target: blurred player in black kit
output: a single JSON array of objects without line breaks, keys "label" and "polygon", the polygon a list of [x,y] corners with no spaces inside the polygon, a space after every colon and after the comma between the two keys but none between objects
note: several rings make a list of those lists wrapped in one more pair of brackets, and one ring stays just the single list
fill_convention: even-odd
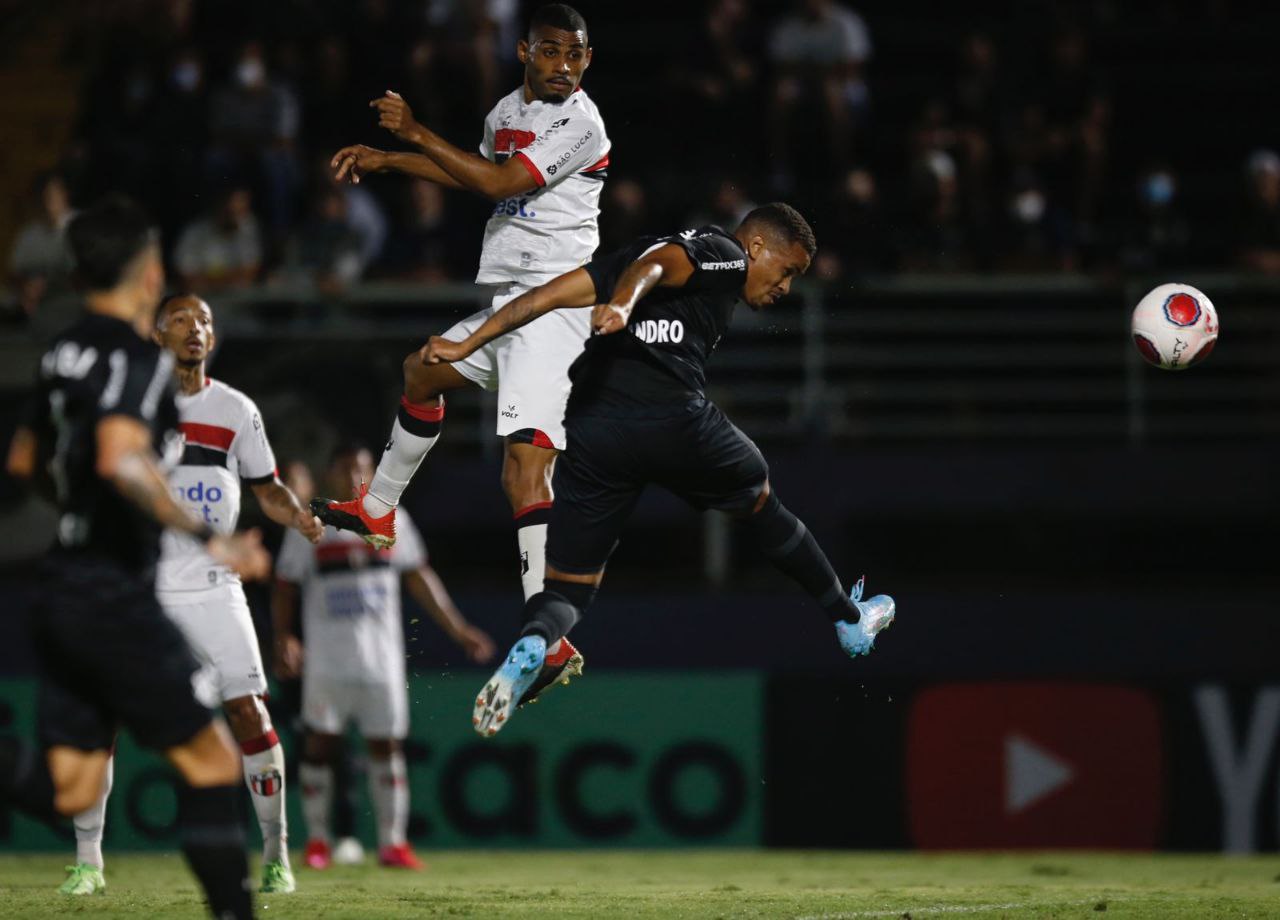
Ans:
[{"label": "blurred player in black kit", "polygon": [[739,298],[758,311],[787,295],[793,279],[807,270],[817,246],[805,218],[787,204],[775,203],[752,210],[732,234],[713,226],[643,240],[525,293],[504,306],[461,343],[433,337],[425,354],[429,362],[461,360],[486,343],[552,310],[592,306],[592,337],[570,371],[572,386],[565,417],[568,447],[556,467],[544,589],[526,602],[524,633],[477,699],[472,723],[481,735],[493,735],[503,726],[537,676],[547,649],[574,626],[592,601],[622,529],[643,489],[658,484],[701,509],[717,509],[743,519],[749,532],[771,561],[818,601],[834,622],[840,646],[851,656],[869,653],[877,634],[893,621],[895,602],[884,594],[862,601],[862,581],[847,595],[824,553],[802,523],[779,502],[770,485],[767,465],[757,447],[705,396],[705,365],[728,327]]},{"label": "blurred player in black kit", "polygon": [[256,535],[220,536],[175,503],[163,471],[180,457],[182,444],[173,394],[173,357],[149,340],[164,281],[158,235],[145,214],[128,199],[111,198],[81,213],[69,226],[68,239],[86,301],[83,317],[57,337],[40,363],[36,395],[25,424],[17,431],[8,456],[8,472],[50,492],[59,512],[56,542],[41,565],[42,593],[30,620],[41,672],[38,718],[41,752],[11,738],[0,739],[0,796],[27,813],[48,819],[73,815],[91,806],[100,794],[116,729],[126,727],[140,744],[162,751],[183,779],[178,805],[184,852],[217,918],[252,917],[243,829],[239,817],[240,758],[226,726],[212,717],[213,685],[203,694],[196,658],[155,597],[155,573],[161,529],[168,527],[203,539],[212,557],[248,577],[265,576],[270,562]]}]

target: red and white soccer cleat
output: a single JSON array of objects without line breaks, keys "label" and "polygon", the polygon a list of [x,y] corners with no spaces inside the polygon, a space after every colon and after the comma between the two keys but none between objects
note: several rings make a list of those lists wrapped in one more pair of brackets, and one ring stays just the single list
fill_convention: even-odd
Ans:
[{"label": "red and white soccer cleat", "polygon": [[312,869],[321,870],[329,868],[331,864],[331,854],[329,845],[325,840],[313,839],[307,842],[304,853],[304,859],[305,865]]},{"label": "red and white soccer cleat", "polygon": [[384,867],[408,869],[418,871],[425,869],[425,864],[417,857],[412,848],[407,842],[402,844],[387,846],[380,848],[378,855],[379,864]]},{"label": "red and white soccer cleat", "polygon": [[321,498],[313,498],[310,503],[310,511],[325,524],[360,535],[367,543],[379,549],[389,548],[396,542],[395,521],[395,509],[378,518],[371,517],[363,508],[363,500],[368,491],[367,484],[361,483],[358,496],[351,500],[342,502]]}]

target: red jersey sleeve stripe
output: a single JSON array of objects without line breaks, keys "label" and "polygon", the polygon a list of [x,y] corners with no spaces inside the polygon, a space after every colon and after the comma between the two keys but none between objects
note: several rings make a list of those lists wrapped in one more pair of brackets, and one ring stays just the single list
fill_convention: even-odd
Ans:
[{"label": "red jersey sleeve stripe", "polygon": [[610,159],[608,152],[606,155],[594,164],[581,171],[588,173],[608,168]]},{"label": "red jersey sleeve stripe", "polygon": [[546,185],[545,180],[537,166],[533,163],[527,155],[522,152],[518,152],[513,156],[521,162],[540,188]]},{"label": "red jersey sleeve stripe", "polygon": [[187,442],[193,444],[220,449],[228,452],[235,435],[235,431],[224,427],[191,422],[182,422],[179,427]]}]

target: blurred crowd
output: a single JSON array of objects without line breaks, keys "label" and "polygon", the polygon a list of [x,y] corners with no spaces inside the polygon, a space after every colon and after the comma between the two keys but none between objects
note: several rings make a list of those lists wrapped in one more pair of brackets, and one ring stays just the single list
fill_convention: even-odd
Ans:
[{"label": "blurred crowd", "polygon": [[[1165,116],[1195,118],[1217,105],[1211,89],[1177,80],[1185,52],[1143,42],[1134,24],[1184,37],[1233,22],[1233,5],[1223,0],[1153,0],[1132,11],[1106,2],[1019,4],[1020,20],[978,3],[936,21],[928,3],[842,0],[705,0],[700,5],[651,2],[639,31],[631,4],[578,3],[590,26],[597,57],[583,84],[600,105],[615,145],[601,220],[604,245],[700,222],[733,223],[757,201],[786,197],[808,212],[820,237],[816,274],[831,281],[884,272],[1135,271],[1213,267],[1280,274],[1280,158],[1274,127],[1252,125],[1244,107],[1223,144]],[[379,177],[354,187],[333,182],[328,158],[348,142],[396,146],[378,131],[367,102],[390,87],[402,93],[422,121],[468,150],[478,143],[485,111],[522,77],[513,49],[536,2],[512,0],[344,0],[120,0],[85,10],[68,55],[86,65],[77,129],[59,164],[32,189],[29,217],[9,255],[11,313],[21,316],[68,283],[62,232],[76,204],[111,189],[140,196],[162,223],[170,266],[182,283],[204,291],[263,284],[309,284],[325,294],[362,279],[463,280],[473,275],[487,205],[465,195],[401,177]],[[1249,69],[1227,45],[1221,67]],[[1213,71],[1212,51],[1196,48],[1201,73]]]}]

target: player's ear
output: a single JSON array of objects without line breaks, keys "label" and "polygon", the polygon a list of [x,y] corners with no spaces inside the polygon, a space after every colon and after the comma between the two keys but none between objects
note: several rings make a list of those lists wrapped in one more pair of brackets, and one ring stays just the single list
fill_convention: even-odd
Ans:
[{"label": "player's ear", "polygon": [[758,235],[753,235],[749,240],[747,246],[747,253],[749,257],[753,261],[760,257],[766,247],[766,242],[762,236]]},{"label": "player's ear", "polygon": [[517,46],[517,57],[521,64],[528,64],[529,60],[529,44],[527,39],[519,39]]},{"label": "player's ear", "polygon": [[588,47],[585,53],[583,67],[583,72],[591,65],[593,54],[593,48]]}]

